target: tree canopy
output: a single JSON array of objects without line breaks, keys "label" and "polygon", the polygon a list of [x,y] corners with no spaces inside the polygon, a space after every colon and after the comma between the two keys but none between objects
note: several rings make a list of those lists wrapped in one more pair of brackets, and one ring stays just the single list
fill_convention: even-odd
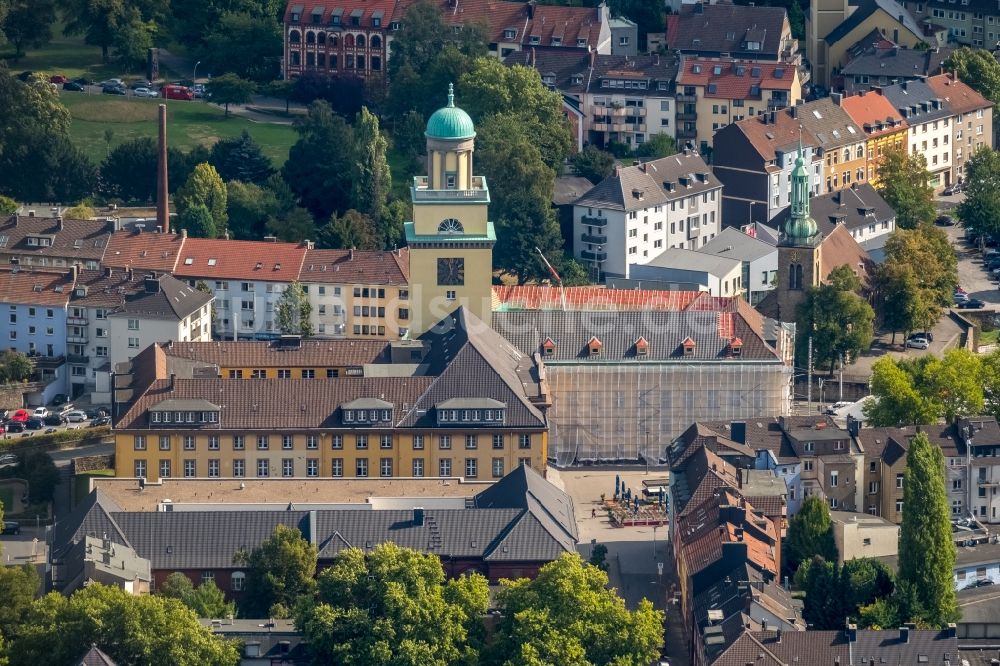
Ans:
[{"label": "tree canopy", "polygon": [[936,212],[933,200],[933,188],[930,184],[930,177],[925,156],[919,153],[913,154],[908,153],[905,148],[884,150],[876,170],[878,181],[877,190],[896,213],[896,225],[902,229],[911,229],[933,222]]},{"label": "tree canopy", "polygon": [[179,601],[159,595],[136,596],[120,588],[93,584],[67,597],[55,591],[32,603],[9,650],[10,666],[33,666],[37,664],[74,664],[92,645],[96,645],[122,666],[235,666],[239,660],[237,645],[220,640],[198,622],[196,615]]},{"label": "tree canopy", "polygon": [[836,561],[837,551],[834,541],[829,507],[823,499],[813,494],[805,498],[799,510],[789,523],[785,559],[790,571],[795,571],[801,562],[806,562],[818,556],[828,561]]},{"label": "tree canopy", "polygon": [[571,156],[569,160],[571,165],[579,175],[589,180],[596,185],[614,173],[615,159],[613,155],[592,145],[587,145],[580,151]]},{"label": "tree canopy", "polygon": [[493,641],[487,649],[485,663],[507,666],[527,666],[545,664],[644,666],[656,659],[663,635],[663,612],[654,610],[649,600],[643,600],[636,611],[627,610],[623,599],[613,590],[607,588],[607,574],[595,566],[585,564],[577,554],[564,554],[557,560],[543,566],[534,580],[503,581],[496,600],[503,613]]},{"label": "tree canopy", "polygon": [[15,47],[15,61],[23,56],[27,48],[38,48],[52,40],[52,27],[56,22],[56,6],[54,0],[9,0],[5,17],[0,10],[0,30],[9,43]]},{"label": "tree canopy", "polygon": [[240,602],[241,614],[252,617],[267,617],[273,606],[280,604],[288,608],[293,608],[300,597],[314,593],[316,582],[314,578],[318,556],[317,547],[304,538],[298,529],[278,524],[270,538],[248,552],[238,554],[236,560],[248,567],[246,589]]},{"label": "tree canopy", "polygon": [[[975,415],[981,413],[986,403],[984,380],[988,382],[986,360],[965,349],[957,348],[946,351],[942,357],[928,355],[910,360],[896,360],[887,356],[880,359],[873,365],[871,388],[873,398],[864,404],[865,421],[877,427],[933,423],[942,418],[950,422],[961,416]],[[994,362],[994,357],[989,357],[989,364]]]},{"label": "tree canopy", "polygon": [[266,182],[275,171],[270,160],[245,129],[239,136],[220,140],[212,146],[209,161],[215,168],[223,180],[228,182],[234,180],[261,185]]},{"label": "tree canopy", "polygon": [[958,619],[959,615],[953,579],[956,555],[950,519],[950,512],[945,485],[945,464],[942,449],[930,443],[925,433],[918,433],[910,442],[904,475],[903,512],[899,541],[899,580],[912,586],[918,601],[920,619],[933,626],[941,627]]},{"label": "tree canopy", "polygon": [[224,618],[235,614],[235,604],[225,601],[225,595],[212,580],[203,582],[196,589],[187,575],[180,572],[174,572],[167,577],[163,584],[159,587],[158,594],[179,600],[189,608],[200,618]]},{"label": "tree canopy", "polygon": [[1000,64],[989,50],[961,47],[952,52],[943,67],[946,71],[952,71],[964,82],[996,105],[1000,103]]},{"label": "tree canopy", "polygon": [[868,622],[861,620],[862,609],[880,601],[889,599],[895,590],[894,573],[881,561],[867,558],[847,560],[842,566],[817,556],[802,563],[796,574],[796,583],[805,591],[804,618],[813,630],[832,630],[843,629],[845,617],[867,626]]},{"label": "tree canopy", "polygon": [[378,223],[384,215],[389,193],[391,189],[391,176],[387,159],[388,141],[380,129],[378,118],[363,107],[355,122],[353,149],[354,154],[353,185],[351,200],[351,207],[369,216]]},{"label": "tree canopy", "polygon": [[295,127],[299,137],[290,150],[289,157],[283,168],[283,176],[304,207],[308,209],[317,220],[328,219],[335,212],[348,210],[353,188],[352,172],[353,168],[352,150],[330,149],[335,146],[343,148],[353,145],[353,133],[351,128],[341,116],[334,114],[329,104],[323,101],[315,101],[309,107],[306,116],[297,122]]},{"label": "tree canopy", "polygon": [[311,319],[311,304],[302,284],[296,281],[288,285],[281,294],[276,307],[276,325],[281,334],[293,334],[308,337],[313,334]]},{"label": "tree canopy", "polygon": [[296,622],[308,639],[311,651],[318,661],[353,666],[407,666],[411,665],[446,666],[476,663],[485,632],[482,620],[490,602],[487,579],[477,574],[446,581],[439,556],[384,543],[367,554],[356,547],[341,551],[332,565],[320,572],[316,602],[302,602],[296,612]]},{"label": "tree canopy", "polygon": [[964,188],[965,200],[959,204],[957,212],[968,233],[1000,237],[1000,153],[985,146],[973,154],[965,166],[966,179]]},{"label": "tree canopy", "polygon": [[260,84],[267,83],[279,75],[283,47],[281,23],[273,16],[246,11],[226,11],[214,22],[201,25],[199,35],[204,34],[204,45],[200,52],[210,72],[230,72],[242,78]]},{"label": "tree canopy", "polygon": [[816,366],[828,365],[832,372],[835,363],[842,357],[845,363],[870,347],[873,337],[874,312],[869,303],[858,295],[861,285],[860,280],[847,265],[836,267],[829,275],[827,281],[808,290],[804,299],[797,308],[797,330],[801,332],[796,338],[797,356],[805,362],[810,332],[813,340],[813,358]]},{"label": "tree canopy", "polygon": [[[211,219],[211,229],[216,233],[209,233],[208,229],[199,230],[199,235],[214,237],[224,229],[228,220],[227,212],[227,190],[225,184],[214,167],[207,163],[198,164],[186,182],[177,192],[175,202],[182,224],[186,221],[185,214],[194,207],[201,206],[206,209]],[[198,224],[205,224],[203,212],[199,208],[194,214],[198,215]],[[189,216],[189,221],[194,222],[194,218]]]},{"label": "tree canopy", "polygon": [[229,116],[229,104],[241,105],[250,102],[256,89],[254,82],[243,78],[233,73],[228,73],[212,78],[206,86],[206,91],[212,103],[224,106],[226,118]]}]

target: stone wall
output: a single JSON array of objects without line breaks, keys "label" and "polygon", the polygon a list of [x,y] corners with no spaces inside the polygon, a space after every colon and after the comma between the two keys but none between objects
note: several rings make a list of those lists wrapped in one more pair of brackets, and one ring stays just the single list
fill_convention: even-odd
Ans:
[{"label": "stone wall", "polygon": [[115,458],[114,454],[108,454],[106,455],[97,455],[74,458],[72,462],[72,470],[74,474],[104,469],[113,469],[115,464]]}]

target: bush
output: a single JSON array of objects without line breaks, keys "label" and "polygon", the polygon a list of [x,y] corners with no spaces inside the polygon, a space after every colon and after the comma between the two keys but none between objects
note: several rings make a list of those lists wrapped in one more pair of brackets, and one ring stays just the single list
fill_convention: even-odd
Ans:
[{"label": "bush", "polygon": [[48,450],[95,444],[100,443],[105,437],[109,436],[111,431],[110,427],[97,427],[84,430],[67,430],[46,434],[40,434],[25,438],[18,436],[0,440],[0,451],[16,453],[26,449]]}]

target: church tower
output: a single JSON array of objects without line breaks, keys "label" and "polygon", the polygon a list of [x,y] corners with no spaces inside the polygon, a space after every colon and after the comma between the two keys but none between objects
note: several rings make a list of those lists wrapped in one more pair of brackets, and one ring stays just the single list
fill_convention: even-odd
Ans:
[{"label": "church tower", "polygon": [[820,283],[820,256],[822,236],[814,219],[810,215],[809,172],[805,165],[804,155],[800,141],[799,151],[791,177],[790,214],[786,222],[778,248],[778,270],[776,290],[778,306],[778,320],[788,322],[795,321],[796,307],[804,298],[805,290]]},{"label": "church tower", "polygon": [[492,250],[496,237],[493,224],[488,220],[489,191],[484,177],[473,175],[474,124],[466,112],[455,106],[453,88],[450,84],[447,105],[436,111],[429,119],[425,133],[427,150],[427,175],[415,177],[411,189],[413,221],[405,224],[406,240],[410,251],[411,317],[410,338],[417,337],[458,306],[465,306],[488,324],[491,318]]}]

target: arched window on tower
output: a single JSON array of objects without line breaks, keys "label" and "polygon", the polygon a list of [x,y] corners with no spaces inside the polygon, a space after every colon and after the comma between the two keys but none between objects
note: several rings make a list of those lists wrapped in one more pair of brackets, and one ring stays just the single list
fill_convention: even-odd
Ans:
[{"label": "arched window on tower", "polygon": [[315,33],[311,31],[307,31],[306,36],[306,43],[309,44],[314,44],[315,42]]},{"label": "arched window on tower", "polygon": [[381,49],[381,37],[375,35],[370,38],[370,47],[373,49]]},{"label": "arched window on tower", "polygon": [[301,40],[301,36],[300,32],[296,30],[292,30],[289,34],[289,42],[293,44],[298,44]]},{"label": "arched window on tower", "polygon": [[803,268],[801,264],[796,263],[789,265],[789,290],[801,290],[803,287]]},{"label": "arched window on tower", "polygon": [[443,234],[459,234],[464,233],[464,227],[457,219],[449,218],[441,222],[438,227],[438,233]]},{"label": "arched window on tower", "polygon": [[363,35],[358,35],[356,39],[356,46],[359,48],[363,48],[365,45],[365,36]]}]

